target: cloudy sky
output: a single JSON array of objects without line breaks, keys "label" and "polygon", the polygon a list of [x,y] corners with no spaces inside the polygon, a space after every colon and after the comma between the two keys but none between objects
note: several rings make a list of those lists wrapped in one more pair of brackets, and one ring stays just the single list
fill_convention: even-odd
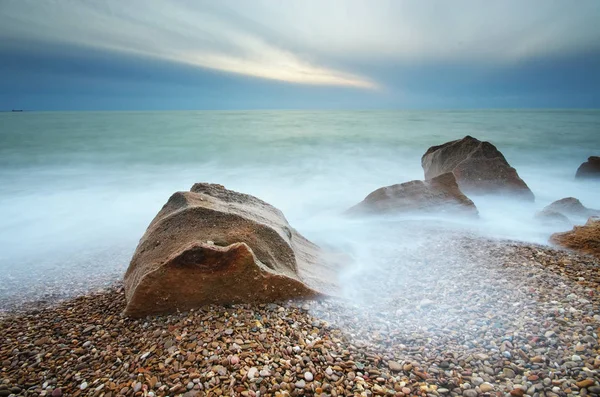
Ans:
[{"label": "cloudy sky", "polygon": [[251,1],[151,0],[0,0],[0,109],[243,109],[268,108],[393,108],[600,107],[600,1],[596,0],[339,0],[255,0]]}]

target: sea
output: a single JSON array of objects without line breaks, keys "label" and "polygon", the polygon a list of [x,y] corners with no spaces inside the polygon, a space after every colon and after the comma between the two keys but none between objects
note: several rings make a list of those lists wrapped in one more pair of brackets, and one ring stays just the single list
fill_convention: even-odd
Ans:
[{"label": "sea", "polygon": [[[426,250],[432,236],[440,240],[456,233],[546,245],[551,233],[563,230],[533,221],[534,214],[553,201],[570,196],[578,198],[586,206],[600,209],[600,182],[574,179],[577,167],[591,155],[600,155],[600,110],[307,111],[250,111],[74,112],[40,112],[0,113],[0,310],[11,310],[29,302],[47,302],[105,288],[121,280],[138,242],[148,225],[172,193],[189,189],[196,182],[210,182],[259,197],[282,210],[291,225],[307,238],[324,247],[341,251],[349,256],[348,270],[339,276],[348,286],[358,282],[392,255],[398,263],[400,249]],[[469,135],[492,143],[502,152],[536,196],[535,204],[490,197],[472,197],[480,212],[480,219],[466,221],[411,214],[390,218],[350,219],[342,214],[376,188],[423,178],[420,160],[427,148]],[[443,249],[436,245],[443,259]]]}]

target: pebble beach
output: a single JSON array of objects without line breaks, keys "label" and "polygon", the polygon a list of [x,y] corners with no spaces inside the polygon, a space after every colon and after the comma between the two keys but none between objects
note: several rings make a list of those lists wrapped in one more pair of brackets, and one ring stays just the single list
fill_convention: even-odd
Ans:
[{"label": "pebble beach", "polygon": [[539,397],[600,395],[600,350],[598,338],[600,323],[600,265],[597,259],[543,246],[464,237],[445,249],[443,267],[440,260],[428,262],[428,255],[440,255],[436,246],[413,257],[405,253],[392,269],[373,269],[375,274],[356,287],[357,299],[333,299],[253,305],[210,306],[185,313],[132,320],[122,315],[125,304],[123,288],[118,284],[105,290],[36,309],[31,306],[5,314],[0,320],[0,396],[222,396],[293,396],[312,395],[335,396],[488,396]]}]

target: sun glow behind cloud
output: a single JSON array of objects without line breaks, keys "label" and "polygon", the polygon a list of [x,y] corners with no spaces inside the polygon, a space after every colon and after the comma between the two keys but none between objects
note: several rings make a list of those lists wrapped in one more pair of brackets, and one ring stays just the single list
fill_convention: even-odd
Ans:
[{"label": "sun glow behind cloud", "polygon": [[8,3],[10,12],[9,24],[5,29],[20,36],[38,40],[80,45],[155,58],[227,72],[274,80],[300,84],[350,87],[364,89],[377,89],[377,84],[365,77],[317,64],[301,57],[262,38],[211,11],[212,7],[194,7],[194,3],[176,2],[157,0],[142,3],[137,1],[120,2],[108,1],[102,3],[91,1],[40,3],[33,4],[25,0]]}]

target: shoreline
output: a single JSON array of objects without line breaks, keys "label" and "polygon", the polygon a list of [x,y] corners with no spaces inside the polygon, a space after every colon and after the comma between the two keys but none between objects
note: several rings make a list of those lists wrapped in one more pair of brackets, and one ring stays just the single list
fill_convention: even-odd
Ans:
[{"label": "shoreline", "polygon": [[55,396],[59,395],[109,397],[119,396],[298,395],[420,395],[428,397],[502,395],[542,397],[600,395],[600,349],[598,343],[600,320],[600,263],[595,258],[542,246],[504,241],[483,241],[466,239],[461,243],[468,254],[448,263],[447,277],[456,276],[454,280],[418,278],[406,268],[406,284],[401,291],[384,291],[391,296],[364,303],[330,300],[250,305],[210,306],[185,313],[134,320],[123,317],[124,295],[120,284],[99,293],[84,295],[42,308],[0,316],[3,337],[0,341],[0,395]]}]

